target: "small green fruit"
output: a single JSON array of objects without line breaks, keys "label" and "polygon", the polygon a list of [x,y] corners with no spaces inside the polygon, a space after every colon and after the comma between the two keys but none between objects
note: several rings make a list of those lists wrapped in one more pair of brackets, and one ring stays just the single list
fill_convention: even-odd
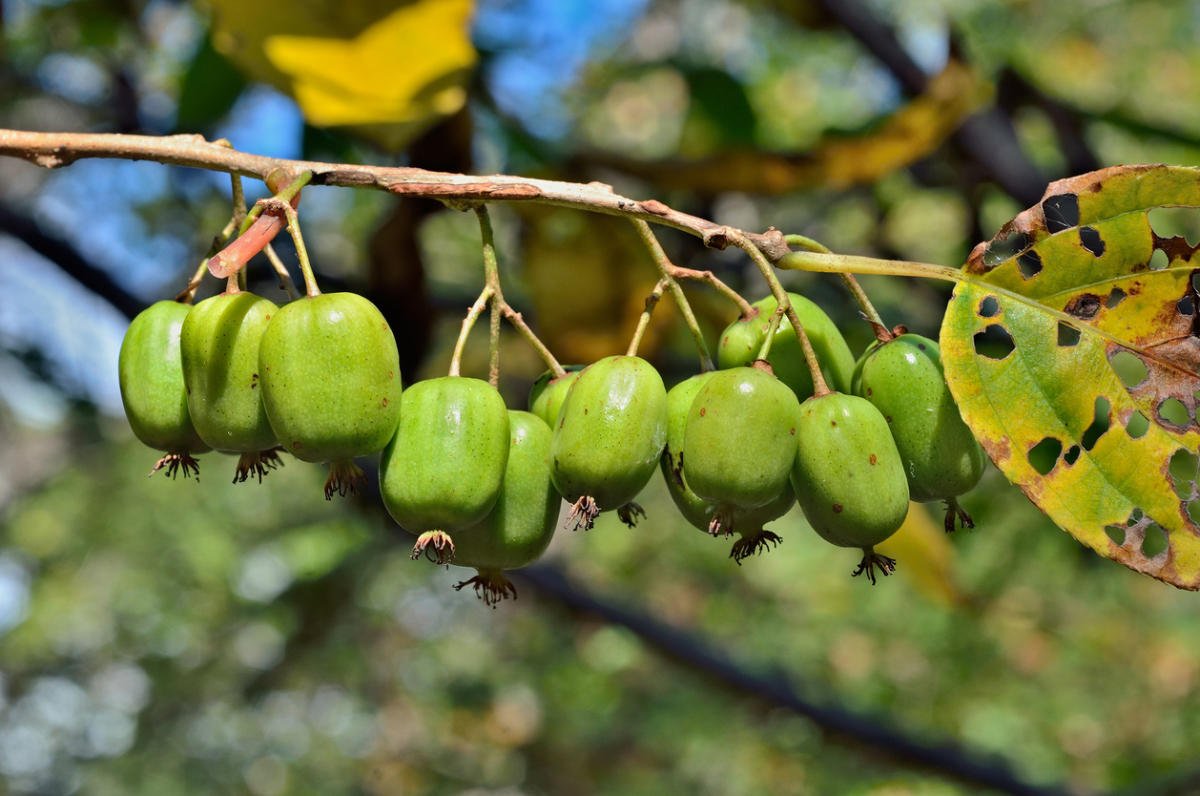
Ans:
[{"label": "small green fruit", "polygon": [[401,379],[396,342],[380,311],[364,297],[349,293],[332,293],[293,300],[274,314],[262,337],[259,352],[259,371],[263,403],[273,431],[284,448],[303,461],[331,463],[331,473],[324,489],[327,499],[334,493],[356,492],[366,478],[351,459],[381,450],[393,435],[400,416]]},{"label": "small green fruit", "polygon": [[188,409],[199,436],[210,446],[220,451],[242,453],[233,479],[236,484],[255,474],[260,482],[264,474],[281,463],[276,451],[277,441],[263,406],[258,367],[259,348],[264,330],[278,307],[267,299],[245,292],[218,294],[195,305],[184,321],[181,332],[182,368],[188,395]]},{"label": "small green fruit", "polygon": [[[820,307],[803,296],[788,292],[788,297],[808,335],[830,390],[849,391],[855,361],[837,326]],[[725,329],[718,344],[718,362],[721,369],[749,365],[756,359],[766,336],[771,318],[779,304],[772,295],[752,304],[759,312],[754,318],[736,320]],[[800,401],[814,394],[813,382],[801,346],[788,318],[784,316],[778,325],[767,360],[778,378],[793,390]]]},{"label": "small green fruit", "polygon": [[191,454],[210,450],[198,434],[189,416],[186,390],[181,362],[180,339],[182,325],[192,307],[175,301],[160,301],[145,309],[133,319],[123,339],[119,355],[119,385],[125,411],[132,430],[143,443],[166,454],[156,464],[151,474],[165,467],[166,474],[173,478],[181,469],[185,476],[193,474],[198,478],[198,464]]},{"label": "small green fruit", "polygon": [[[717,512],[717,505],[698,496],[688,485],[684,475],[683,452],[688,413],[696,396],[717,372],[709,371],[692,377],[674,386],[667,394],[668,411],[667,440],[660,462],[660,466],[670,495],[683,516],[692,526],[709,533]],[[782,541],[780,536],[762,527],[768,522],[785,514],[796,500],[789,484],[785,487],[775,499],[762,506],[749,509],[734,508],[732,526],[740,538],[733,544],[730,555],[740,566],[741,561],[753,554],[765,551]]]},{"label": "small green fruit", "polygon": [[894,561],[873,551],[873,546],[890,537],[905,520],[909,503],[908,487],[900,457],[883,415],[869,402],[856,396],[829,392],[801,403],[797,428],[800,440],[792,476],[792,483],[799,504],[814,530],[833,545],[863,548],[864,557],[855,575],[865,572],[871,582],[875,582],[874,568],[879,567],[885,576],[894,569]]},{"label": "small green fruit", "polygon": [[534,382],[529,395],[530,412],[539,417],[552,429],[555,425],[562,405],[571,386],[582,370],[583,365],[570,365],[565,368],[567,372],[564,376],[555,378],[552,370],[547,370]]},{"label": "small green fruit", "polygon": [[660,376],[650,364],[641,358],[629,356],[609,356],[585,368],[570,388],[553,431],[552,447],[553,477],[555,487],[564,498],[573,504],[569,522],[573,520],[576,527],[591,528],[600,511],[617,509],[622,521],[632,526],[636,515],[644,512],[632,501],[649,480],[665,445],[666,429],[666,391]]},{"label": "small green fruit", "polygon": [[429,549],[439,564],[448,562],[454,555],[453,534],[483,520],[495,505],[501,490],[508,456],[510,427],[508,412],[498,392],[484,380],[460,377],[444,377],[415,383],[404,393],[399,425],[381,457],[380,489],[386,508],[399,525],[419,536],[413,551],[414,559]]},{"label": "small green fruit", "polygon": [[548,425],[529,412],[508,411],[510,436],[508,456],[500,492],[494,507],[484,520],[454,534],[454,564],[477,568],[478,575],[455,586],[458,590],[470,584],[485,603],[491,605],[509,596],[516,597],[516,590],[502,572],[528,565],[540,557],[549,544],[556,529],[561,500],[551,481],[550,450],[552,434]]},{"label": "small green fruit", "polygon": [[873,344],[856,365],[853,392],[874,404],[887,420],[904,466],[912,499],[921,502],[947,500],[946,530],[953,531],[956,517],[970,528],[973,524],[968,514],[958,506],[956,498],[973,488],[981,478],[986,462],[983,450],[963,420],[946,384],[937,342],[915,334],[902,334],[887,342]]},{"label": "small green fruit", "polygon": [[718,509],[709,527],[710,533],[730,535],[736,528],[735,511],[752,509],[774,501],[785,491],[796,455],[798,402],[793,392],[770,373],[757,367],[738,367],[718,372],[699,390],[688,411],[683,450],[683,471],[685,482],[696,495],[717,505]]}]

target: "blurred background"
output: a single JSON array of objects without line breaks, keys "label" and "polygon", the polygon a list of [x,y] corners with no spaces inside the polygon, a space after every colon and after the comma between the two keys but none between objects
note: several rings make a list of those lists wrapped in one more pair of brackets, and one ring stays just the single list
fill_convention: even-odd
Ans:
[{"label": "blurred background", "polygon": [[[0,790],[15,793],[802,793],[945,794],[986,792],[1200,792],[1200,646],[1194,597],[1095,556],[1049,523],[993,469],[965,502],[978,528],[947,538],[923,507],[889,545],[900,572],[875,587],[849,577],[858,556],[821,543],[796,512],[773,524],[785,543],[738,568],[717,542],[678,519],[657,476],[641,499],[651,516],[632,532],[607,515],[590,534],[561,532],[533,578],[515,581],[521,597],[494,610],[450,587],[470,573],[409,561],[407,540],[371,495],[328,503],[321,498],[322,469],[292,461],[261,484],[228,485],[233,458],[205,455],[202,482],[145,478],[157,455],[131,438],[117,393],[116,354],[130,316],[182,288],[231,212],[228,177],[148,163],[92,160],[52,172],[4,158],[0,179]],[[960,265],[972,245],[1040,196],[1048,180],[1119,162],[1196,163],[1200,145],[1200,6],[1193,2],[933,0],[420,0],[416,2],[2,0],[0,125],[28,130],[201,134],[262,155],[590,180],[745,229],[804,233],[841,252]],[[478,231],[471,215],[376,192],[314,187],[304,192],[300,215],[322,286],[365,293],[390,316],[408,382],[444,373],[462,314],[482,285]],[[494,207],[505,291],[564,362],[586,362],[623,349],[656,275],[627,223],[558,209]],[[948,293],[942,285],[874,277],[862,281],[886,320],[935,336]],[[713,270],[753,300],[767,291],[745,258],[666,231],[660,237],[677,264]],[[643,348],[671,385],[699,366],[669,301],[662,302]],[[788,272],[784,283],[824,306],[858,354],[871,336],[836,278]],[[502,391],[519,408],[542,364],[505,330]],[[737,312],[711,289],[686,286],[711,341]],[[261,258],[248,271],[259,293],[285,300]],[[486,334],[470,345],[464,373],[486,373]]]}]

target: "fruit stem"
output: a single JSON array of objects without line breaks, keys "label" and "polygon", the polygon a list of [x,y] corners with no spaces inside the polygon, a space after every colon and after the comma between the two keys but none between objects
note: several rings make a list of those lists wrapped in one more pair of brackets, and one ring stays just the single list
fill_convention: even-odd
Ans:
[{"label": "fruit stem", "polygon": [[820,365],[810,340],[776,273],[767,258],[757,246],[739,232],[730,230],[730,240],[745,251],[751,257],[770,287],[779,307],[783,309],[792,325],[800,343],[808,367],[810,371],[814,387],[814,397],[820,397],[831,392],[821,370]]},{"label": "fruit stem", "polygon": [[[474,207],[480,226],[486,285],[497,299],[502,300],[502,293],[500,288],[498,258],[495,250],[494,235],[486,205],[481,204]],[[493,300],[491,306],[489,329],[489,382],[494,388],[498,388],[499,382],[500,354],[500,326],[502,309],[498,300]]]},{"label": "fruit stem", "polygon": [[[220,252],[243,222],[247,211],[244,198],[244,191],[240,175],[231,174],[233,201],[233,210],[230,219],[218,235],[214,237],[210,248],[184,289],[175,297],[175,301],[192,305],[197,290],[208,270],[208,260]],[[231,144],[225,139],[220,139],[215,143],[231,148]]]},{"label": "fruit stem", "polygon": [[452,356],[448,372],[448,376],[461,376],[461,361],[466,342],[470,332],[478,318],[494,295],[491,286],[485,286],[463,320],[460,332]]},{"label": "fruit stem", "polygon": [[292,237],[297,254],[300,268],[304,279],[307,297],[312,298],[321,294],[316,282],[307,251],[300,228],[297,212],[291,204],[285,201],[278,204],[282,209],[287,220],[287,228]]},{"label": "fruit stem", "polygon": [[767,360],[772,346],[773,340],[781,320],[784,314],[784,309],[783,305],[779,305],[773,313],[769,321],[765,339],[756,356],[756,360]]},{"label": "fruit stem", "polygon": [[705,282],[721,293],[738,306],[740,314],[740,319],[745,320],[753,317],[756,313],[755,308],[742,296],[735,290],[716,276],[711,270],[699,270],[672,265],[669,270],[671,276],[677,279],[691,279]]},{"label": "fruit stem", "polygon": [[[288,203],[294,208],[298,204],[297,199],[301,189],[310,182],[313,176],[313,172],[306,170],[296,176],[282,189],[274,193],[272,198],[281,200]],[[266,206],[262,202],[258,202],[249,211],[241,221],[241,225],[238,231],[239,235],[247,231],[254,222],[262,213]],[[266,180],[268,187],[273,190],[273,186],[286,176],[283,171],[276,171],[268,175]]]},{"label": "fruit stem", "polygon": [[294,300],[298,295],[286,266],[275,251],[272,245],[269,243],[264,247],[263,252],[273,267],[279,278],[279,288],[287,292],[289,299]]},{"label": "fruit stem", "polygon": [[693,337],[699,353],[702,371],[709,371],[714,369],[713,361],[698,322],[686,297],[678,282],[672,275],[672,271],[675,267],[671,262],[648,224],[639,218],[631,220],[650,253],[662,277],[666,280],[674,300],[683,317]]},{"label": "fruit stem", "polygon": [[626,352],[627,356],[636,356],[642,339],[650,321],[654,309],[660,300],[667,285],[666,278],[660,278],[650,295],[645,300],[645,306]]},{"label": "fruit stem", "polygon": [[521,313],[516,311],[502,298],[499,302],[504,316],[533,348],[537,351],[557,379],[567,374],[566,370],[553,355],[548,348],[525,322]]},{"label": "fruit stem", "polygon": [[869,257],[818,252],[793,251],[779,260],[775,266],[782,270],[797,270],[832,273],[867,274],[929,278],[957,282],[967,281],[967,276],[957,269],[921,262],[877,259]]},{"label": "fruit stem", "polygon": [[[844,272],[839,274],[860,308],[864,317],[874,330],[876,337],[881,343],[890,341],[894,336],[884,323],[881,317],[859,282],[853,274]],[[802,235],[794,234],[785,236],[785,241],[789,246],[795,245],[808,252],[826,254],[832,254],[832,251],[817,241]],[[787,267],[778,264],[777,267]]]}]

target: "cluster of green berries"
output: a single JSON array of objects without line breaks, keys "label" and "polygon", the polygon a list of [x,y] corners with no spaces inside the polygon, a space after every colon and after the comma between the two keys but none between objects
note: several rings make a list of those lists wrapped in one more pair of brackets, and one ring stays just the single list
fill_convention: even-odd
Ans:
[{"label": "cluster of green berries", "polygon": [[211,449],[240,454],[234,480],[261,479],[287,451],[303,461],[331,463],[325,497],[357,490],[365,478],[352,459],[380,452],[380,490],[386,509],[401,526],[418,536],[412,556],[475,568],[478,575],[466,581],[489,605],[516,593],[503,572],[528,565],[545,551],[558,524],[561,499],[571,504],[567,525],[590,529],[599,513],[612,510],[631,527],[645,512],[633,501],[659,467],[677,507],[688,522],[715,536],[738,536],[730,555],[738,562],[781,541],[763,526],[798,502],[816,533],[836,545],[864,550],[858,573],[890,572],[894,563],[872,550],[901,526],[910,500],[949,500],[947,529],[961,513],[953,499],[975,485],[983,471],[983,453],[962,421],[945,385],[935,342],[907,334],[871,347],[857,363],[830,318],[807,298],[789,295],[834,391],[817,395],[795,335],[786,319],[778,325],[767,360],[756,360],[777,305],[770,297],[754,305],[758,316],[733,322],[720,338],[720,369],[691,377],[668,391],[656,369],[636,356],[612,356],[556,378],[549,371],[533,385],[529,412],[509,410],[498,392],[484,380],[454,376],[421,381],[402,391],[395,339],[378,309],[358,295],[337,292],[300,299],[282,306],[246,292],[233,292],[190,305],[163,300],[134,318],[120,351],[120,384],[126,412],[137,438],[164,453],[154,470],[199,473],[194,455]]}]

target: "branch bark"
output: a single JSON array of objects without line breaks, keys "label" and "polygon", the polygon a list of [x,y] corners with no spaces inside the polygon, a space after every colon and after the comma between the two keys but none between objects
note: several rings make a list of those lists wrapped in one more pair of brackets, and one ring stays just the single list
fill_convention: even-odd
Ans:
[{"label": "branch bark", "polygon": [[598,182],[576,183],[503,175],[480,176],[431,171],[409,167],[385,167],[280,159],[240,152],[223,145],[211,143],[199,135],[149,136],[34,132],[0,129],[0,155],[21,158],[45,168],[58,168],[85,158],[140,160],[226,172],[265,181],[280,172],[296,175],[306,170],[314,174],[311,184],[384,190],[399,196],[434,198],[459,209],[483,202],[524,201],[567,207],[635,219],[670,227],[701,238],[706,246],[723,250],[731,241],[731,232],[748,238],[773,262],[788,252],[781,233],[773,229],[760,233],[735,230],[707,219],[680,212],[656,200],[634,200],[615,193],[610,186]]}]

